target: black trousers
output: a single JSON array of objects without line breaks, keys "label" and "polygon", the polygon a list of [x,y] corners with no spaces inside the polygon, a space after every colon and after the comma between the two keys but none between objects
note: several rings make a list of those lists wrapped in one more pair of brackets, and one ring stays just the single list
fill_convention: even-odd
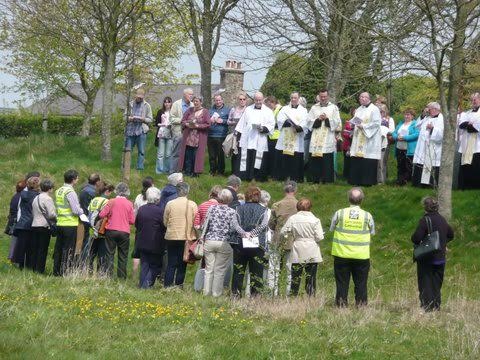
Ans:
[{"label": "black trousers", "polygon": [[[268,161],[265,156],[266,152],[263,153],[262,158],[260,169],[254,169],[255,163],[256,154],[257,150],[249,149],[247,151],[246,167],[246,171],[239,171],[239,177],[243,180],[250,181],[254,180],[262,182],[268,180],[267,165]],[[239,157],[241,157],[241,149],[239,149],[240,153],[239,152]]]},{"label": "black trousers", "polygon": [[104,236],[96,238],[90,236],[85,246],[82,251],[82,260],[85,265],[88,266],[89,271],[93,271],[95,259],[97,259],[97,271],[100,271],[104,268],[107,257],[106,241]]},{"label": "black trousers", "polygon": [[343,176],[348,182],[350,171],[350,157],[344,150],[343,155],[344,155],[343,172]]},{"label": "black trousers", "polygon": [[349,164],[350,167],[348,180],[349,184],[359,186],[369,186],[377,184],[377,177],[378,161],[380,160],[355,157],[350,157]]},{"label": "black trousers", "polygon": [[274,140],[268,139],[268,152],[263,155],[266,157],[266,171],[269,177],[273,179],[278,180],[281,175],[281,152],[275,149],[277,143],[277,139]]},{"label": "black trousers", "polygon": [[335,301],[337,306],[348,306],[348,294],[350,279],[350,275],[353,279],[356,305],[366,305],[368,301],[367,294],[367,283],[370,264],[370,260],[368,259],[363,260],[357,259],[347,259],[338,257],[334,257],[334,271],[336,283],[336,294]]},{"label": "black trousers", "polygon": [[166,240],[167,258],[167,267],[165,272],[164,285],[166,287],[172,286],[173,284],[177,285],[183,285],[185,278],[187,264],[183,260],[183,254],[184,250],[185,242],[184,240]]},{"label": "black trousers", "polygon": [[186,175],[191,176],[195,174],[194,172],[195,164],[196,153],[198,148],[196,147],[186,146],[185,152],[184,163],[183,171],[184,171]]},{"label": "black trousers", "polygon": [[77,226],[58,226],[57,238],[54,249],[53,260],[54,260],[53,273],[54,276],[61,276],[65,274],[67,270],[72,268],[74,263],[74,257],[76,241],[77,231]]},{"label": "black trousers", "polygon": [[217,174],[223,175],[225,171],[225,157],[222,145],[226,137],[221,138],[215,137],[207,137],[207,145],[208,149],[210,170],[210,174],[214,175]]},{"label": "black trousers", "polygon": [[412,179],[412,174],[413,156],[407,156],[407,150],[402,150],[396,149],[397,167],[397,185],[404,185]]},{"label": "black trousers", "polygon": [[305,269],[305,278],[306,276],[305,285],[305,289],[306,293],[310,296],[314,296],[316,289],[316,276],[318,265],[318,263],[308,263],[306,264],[292,264],[291,275],[292,275],[291,284],[291,293],[294,297],[298,295],[302,274]]},{"label": "black trousers", "polygon": [[118,248],[117,274],[118,278],[126,279],[127,275],[127,265],[129,245],[130,238],[128,233],[122,231],[110,230],[106,230],[105,235],[106,253],[106,257],[104,265],[102,269],[108,276],[113,276],[115,250]]},{"label": "black trousers", "polygon": [[426,311],[440,310],[441,300],[441,288],[443,283],[445,264],[436,265],[424,262],[417,262],[417,275],[419,294],[421,307]]},{"label": "black trousers", "polygon": [[311,181],[314,183],[333,183],[335,179],[334,160],[334,153],[326,153],[321,157],[316,157],[310,156],[308,167],[309,171],[311,174]]},{"label": "black trousers", "polygon": [[472,161],[470,165],[461,165],[459,171],[458,184],[459,182],[459,188],[463,190],[466,189],[476,189],[480,188],[480,153],[474,153]]},{"label": "black trousers", "polygon": [[31,230],[19,229],[21,230],[16,230],[17,241],[15,247],[13,255],[13,262],[19,264],[19,268],[23,269],[25,267],[33,270],[33,240],[32,236],[33,234]]},{"label": "black trousers", "polygon": [[264,255],[264,250],[260,248],[252,248],[244,249],[239,245],[233,245],[233,265],[232,288],[232,294],[236,296],[241,296],[243,285],[244,276],[248,265],[248,268],[250,273],[251,295],[254,296],[260,293],[263,288],[263,273],[265,261]]},{"label": "black trousers", "polygon": [[429,183],[430,184],[422,184],[421,181],[423,170],[423,165],[421,164],[413,164],[412,179],[412,185],[416,187],[428,188],[429,187],[437,187],[438,185],[439,171],[439,167],[433,167],[430,178]]},{"label": "black trousers", "polygon": [[294,155],[286,155],[282,152],[277,150],[280,155],[278,155],[281,159],[281,170],[278,175],[277,179],[282,181],[288,179],[301,183],[303,183],[304,179],[304,167],[305,169],[304,160],[304,154],[299,152],[295,152]]},{"label": "black trousers", "polygon": [[34,272],[43,273],[45,272],[46,261],[50,242],[51,235],[49,229],[44,227],[36,227],[32,229],[33,246],[32,249],[32,268]]}]

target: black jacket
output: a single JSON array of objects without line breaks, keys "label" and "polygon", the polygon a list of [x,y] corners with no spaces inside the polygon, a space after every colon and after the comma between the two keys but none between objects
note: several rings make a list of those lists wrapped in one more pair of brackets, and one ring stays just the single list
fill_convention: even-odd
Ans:
[{"label": "black jacket", "polygon": [[164,250],[164,242],[162,229],[163,221],[163,212],[159,207],[154,204],[147,204],[139,208],[135,222],[137,233],[136,232],[137,249],[156,254],[162,254]]},{"label": "black jacket", "polygon": [[22,191],[20,197],[21,199],[19,208],[21,212],[20,218],[16,224],[14,230],[30,230],[32,223],[33,219],[32,208],[33,201],[39,193],[33,190],[25,190],[27,191]]},{"label": "black jacket", "polygon": [[427,223],[425,219],[426,216],[430,217],[432,225],[432,231],[438,231],[441,245],[441,251],[435,254],[428,258],[422,260],[422,261],[429,262],[440,261],[445,260],[447,242],[451,241],[454,237],[454,233],[452,228],[447,222],[444,217],[437,212],[433,213],[428,213],[423,216],[420,220],[416,229],[411,238],[411,239],[414,244],[419,244],[425,237],[428,233]]}]

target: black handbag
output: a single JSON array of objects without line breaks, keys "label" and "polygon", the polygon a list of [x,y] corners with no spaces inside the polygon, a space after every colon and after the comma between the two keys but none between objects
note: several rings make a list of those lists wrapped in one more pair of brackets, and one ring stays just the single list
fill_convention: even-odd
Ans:
[{"label": "black handbag", "polygon": [[425,219],[427,224],[427,228],[428,234],[419,244],[414,247],[413,255],[415,260],[420,260],[427,257],[431,256],[437,252],[441,251],[440,237],[438,231],[432,231],[432,225],[430,217],[426,216],[425,215]]}]

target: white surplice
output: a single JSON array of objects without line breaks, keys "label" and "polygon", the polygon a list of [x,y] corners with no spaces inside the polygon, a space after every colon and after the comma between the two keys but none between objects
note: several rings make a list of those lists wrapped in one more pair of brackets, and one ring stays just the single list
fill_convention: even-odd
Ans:
[{"label": "white surplice", "polygon": [[[337,141],[335,135],[335,130],[340,129],[342,125],[338,107],[330,102],[325,106],[323,106],[319,103],[313,105],[308,114],[308,127],[311,132],[312,130],[312,139],[319,139],[318,143],[311,140],[310,145],[309,152],[313,154],[319,153],[320,154],[336,152],[336,145]],[[325,114],[328,119],[330,124],[329,128],[325,126],[325,121],[323,121],[320,128],[313,129],[313,125],[316,119],[320,117],[321,114]]]},{"label": "white surplice", "polygon": [[[277,125],[280,130],[280,135],[275,148],[278,150],[283,151],[285,148],[284,143],[286,136],[288,136],[287,132],[290,132],[295,135],[295,143],[294,152],[304,153],[304,138],[306,130],[308,129],[307,124],[308,113],[306,109],[301,104],[296,108],[292,108],[290,104],[283,107],[279,112],[277,116]],[[294,124],[303,127],[303,132],[298,132],[292,127],[283,127],[284,124],[289,118]]]},{"label": "white surplice", "polygon": [[[460,142],[459,151],[461,154],[465,154],[462,158],[462,165],[467,164],[471,164],[471,157],[469,161],[463,158],[467,155],[470,157],[476,153],[480,153],[480,132],[474,133],[470,133],[465,129],[458,129],[459,141]],[[480,111],[474,112],[471,110],[461,114],[458,123],[459,125],[471,122],[473,127],[478,131],[480,131]]]},{"label": "white surplice", "polygon": [[[245,171],[246,163],[246,155],[248,149],[256,150],[256,155],[255,168],[259,170],[261,163],[263,153],[268,151],[268,135],[272,134],[275,126],[274,114],[270,108],[263,104],[262,105],[261,109],[255,109],[254,104],[247,107],[236,126],[235,131],[241,134],[239,145],[241,149],[240,171]],[[257,126],[258,125],[268,128],[269,133],[261,133]]]},{"label": "white surplice", "polygon": [[[439,114],[437,117],[426,117],[417,124],[420,129],[419,135],[414,155],[413,162],[415,164],[419,164],[424,165],[427,160],[430,163],[435,167],[439,167],[441,162],[442,144],[443,140],[444,124],[443,115]],[[433,124],[433,128],[432,133],[425,127],[429,124]]]},{"label": "white surplice", "polygon": [[355,112],[354,118],[359,118],[362,122],[362,130],[356,125],[354,129],[350,151],[350,156],[370,159],[380,160],[381,156],[381,148],[382,136],[380,128],[381,126],[381,115],[378,107],[371,103],[367,106],[360,106]]}]

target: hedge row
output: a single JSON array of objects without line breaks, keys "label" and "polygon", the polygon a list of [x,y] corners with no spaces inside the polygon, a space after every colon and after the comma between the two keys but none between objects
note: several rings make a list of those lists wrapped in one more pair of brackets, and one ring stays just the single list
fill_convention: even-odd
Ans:
[{"label": "hedge row", "polygon": [[[22,137],[26,137],[32,134],[41,133],[43,120],[41,116],[29,114],[28,115],[6,114],[0,114],[0,138]],[[83,117],[79,116],[49,116],[47,119],[47,132],[54,134],[62,134],[68,136],[74,136],[79,134],[82,128],[83,121]],[[122,134],[124,130],[124,123],[121,115],[116,115],[112,122],[112,134]],[[101,122],[99,117],[95,117],[92,121],[91,128],[91,134],[100,134],[101,130]]]}]

